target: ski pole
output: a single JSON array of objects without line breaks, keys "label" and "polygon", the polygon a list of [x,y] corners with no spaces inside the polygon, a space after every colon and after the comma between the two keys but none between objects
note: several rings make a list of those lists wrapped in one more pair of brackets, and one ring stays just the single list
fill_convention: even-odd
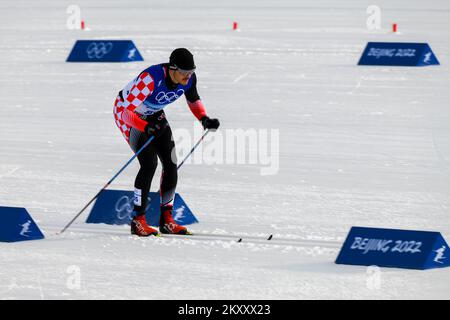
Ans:
[{"label": "ski pole", "polygon": [[199,140],[193,147],[188,154],[183,160],[177,167],[177,169],[179,169],[187,159],[193,152],[201,142],[208,133],[209,133],[209,129],[206,130],[206,131]]},{"label": "ski pole", "polygon": [[[149,138],[149,139],[135,154],[114,176],[114,177],[109,180],[105,185],[77,214],[58,234],[62,234],[81,214],[100,194],[103,190],[107,188],[123,170],[127,167],[142,150],[153,140],[154,136],[153,136]],[[183,165],[188,158],[194,151],[203,140],[205,136],[209,133],[209,128],[202,136],[199,140],[193,147],[183,160],[177,167],[177,170]]]},{"label": "ski pole", "polygon": [[100,194],[103,190],[107,188],[117,177],[138,155],[142,152],[142,150],[146,148],[154,138],[154,136],[151,136],[148,140],[133,156],[104,186],[100,190],[76,215],[58,234],[62,234],[81,214]]}]

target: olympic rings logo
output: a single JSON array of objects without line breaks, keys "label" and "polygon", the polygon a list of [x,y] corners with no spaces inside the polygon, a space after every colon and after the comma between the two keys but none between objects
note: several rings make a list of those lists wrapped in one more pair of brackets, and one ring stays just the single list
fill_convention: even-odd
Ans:
[{"label": "olympic rings logo", "polygon": [[[116,213],[116,217],[120,220],[126,220],[124,219],[130,220],[134,217],[132,216],[133,208],[134,197],[131,198],[131,199],[127,196],[122,196],[116,203],[115,207]],[[147,206],[146,211],[147,211],[150,205],[150,201],[152,200],[148,196],[148,200],[149,204]]]},{"label": "olympic rings logo", "polygon": [[100,59],[111,51],[114,45],[110,42],[92,42],[87,48],[86,52],[88,56],[89,59],[94,59],[92,58]]},{"label": "olympic rings logo", "polygon": [[132,202],[133,200],[126,196],[122,196],[116,203],[115,207],[116,213],[116,215],[118,219],[123,220],[127,218],[127,216],[130,220],[132,219],[132,215],[131,214],[133,210]]},{"label": "olympic rings logo", "polygon": [[182,89],[180,89],[176,91],[178,92],[168,91],[170,92],[164,92],[162,91],[157,94],[155,98],[158,103],[161,104],[170,103],[174,101],[184,94],[184,90]]}]

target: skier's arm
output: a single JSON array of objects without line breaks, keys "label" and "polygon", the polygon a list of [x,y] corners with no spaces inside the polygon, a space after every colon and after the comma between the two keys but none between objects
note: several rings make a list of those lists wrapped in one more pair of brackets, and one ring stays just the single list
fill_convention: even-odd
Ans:
[{"label": "skier's arm", "polygon": [[143,72],[138,78],[136,82],[131,89],[125,100],[125,105],[129,104],[128,105],[123,112],[122,116],[122,120],[129,126],[133,127],[143,132],[145,131],[145,128],[148,123],[144,120],[139,117],[134,111],[137,107],[141,105],[148,96],[153,92],[154,88],[154,82],[152,78],[148,72]]},{"label": "skier's arm", "polygon": [[145,127],[147,124],[147,122],[139,117],[136,113],[133,112],[128,109],[124,109],[122,116],[122,119],[128,126],[133,127],[137,129],[142,132],[144,132]]},{"label": "skier's arm", "polygon": [[188,99],[188,105],[191,111],[198,120],[201,120],[205,115],[206,117],[206,111],[204,106],[201,100],[199,99],[194,102],[190,102]]},{"label": "skier's arm", "polygon": [[193,83],[191,87],[185,93],[186,98],[190,109],[197,119],[201,122],[204,129],[209,129],[216,130],[220,125],[219,119],[211,119],[207,116],[206,111],[202,102],[198,94],[196,87],[197,80],[196,79],[195,72],[193,75]]},{"label": "skier's arm", "polygon": [[188,105],[191,111],[198,120],[201,120],[205,115],[206,117],[206,111],[204,106],[198,94],[196,86],[197,81],[195,73],[191,76],[193,77],[193,82],[191,87],[187,90],[186,89],[185,95],[187,102]]}]

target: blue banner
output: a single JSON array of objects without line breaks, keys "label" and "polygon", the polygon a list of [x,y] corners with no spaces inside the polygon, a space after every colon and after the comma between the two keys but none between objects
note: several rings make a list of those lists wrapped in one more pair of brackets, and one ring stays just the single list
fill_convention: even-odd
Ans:
[{"label": "blue banner", "polygon": [[358,227],[352,227],[336,260],[336,264],[363,265],[367,266],[374,265],[385,267],[392,267],[416,269],[425,269],[446,267],[450,266],[450,252],[449,247],[442,236],[439,232],[386,229]]},{"label": "blue banner", "polygon": [[366,47],[357,65],[371,65],[394,66],[419,66],[440,65],[436,57],[430,47],[427,43],[407,43],[385,42],[369,42]]},{"label": "blue banner", "polygon": [[131,40],[77,40],[66,62],[119,62],[142,61],[144,60],[134,44]]},{"label": "blue banner", "polygon": [[11,242],[42,239],[45,237],[44,236],[28,212],[25,208],[7,207],[0,207],[0,242]]},{"label": "blue banner", "polygon": [[[104,190],[99,196],[94,205],[85,223],[103,223],[113,225],[121,225],[126,224],[130,225],[132,217],[134,197],[134,193],[131,191],[115,190]],[[180,195],[176,193],[174,201],[173,217],[176,222],[181,225],[190,225],[188,224],[198,223],[198,221],[194,215]],[[160,195],[156,192],[149,192],[149,205],[146,211],[147,222],[153,226],[159,226],[160,208]]]}]

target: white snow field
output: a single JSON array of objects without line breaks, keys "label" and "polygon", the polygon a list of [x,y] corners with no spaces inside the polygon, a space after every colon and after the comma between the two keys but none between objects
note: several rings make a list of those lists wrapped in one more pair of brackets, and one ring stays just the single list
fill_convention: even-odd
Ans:
[{"label": "white snow field", "polygon": [[[0,244],[0,299],[450,299],[450,269],[414,270],[336,265],[334,261],[351,226],[359,226],[437,231],[450,241],[450,1],[297,1],[293,0],[165,1],[39,1],[1,0],[0,5],[0,83],[1,93],[0,158],[0,206],[26,207],[47,238],[43,240]],[[187,47],[195,54],[199,92],[210,116],[220,118],[222,128],[208,137],[203,145],[226,142],[225,132],[238,129],[267,134],[268,150],[273,150],[270,175],[261,172],[271,166],[262,162],[210,162],[204,148],[196,150],[194,158],[180,169],[177,189],[201,222],[190,227],[196,233],[219,233],[224,237],[162,238],[138,238],[129,234],[129,227],[85,224],[89,209],[62,235],[56,235],[133,154],[113,122],[112,105],[118,91],[147,66],[167,61],[171,51],[178,47]],[[442,65],[430,67],[362,67],[356,65],[368,41],[428,42]],[[132,39],[146,61],[129,63],[65,63],[76,39]],[[177,140],[188,139],[188,146],[194,145],[194,119],[183,98],[165,109]],[[68,29],[68,5],[78,4],[89,31]],[[134,161],[109,188],[131,190],[138,167]],[[374,3],[381,8],[381,30],[368,30],[366,8]],[[152,191],[158,191],[160,166],[152,183]],[[273,242],[253,239],[273,234]],[[399,33],[391,33],[391,24],[397,22]],[[239,23],[239,30],[232,31],[233,20]]]}]

